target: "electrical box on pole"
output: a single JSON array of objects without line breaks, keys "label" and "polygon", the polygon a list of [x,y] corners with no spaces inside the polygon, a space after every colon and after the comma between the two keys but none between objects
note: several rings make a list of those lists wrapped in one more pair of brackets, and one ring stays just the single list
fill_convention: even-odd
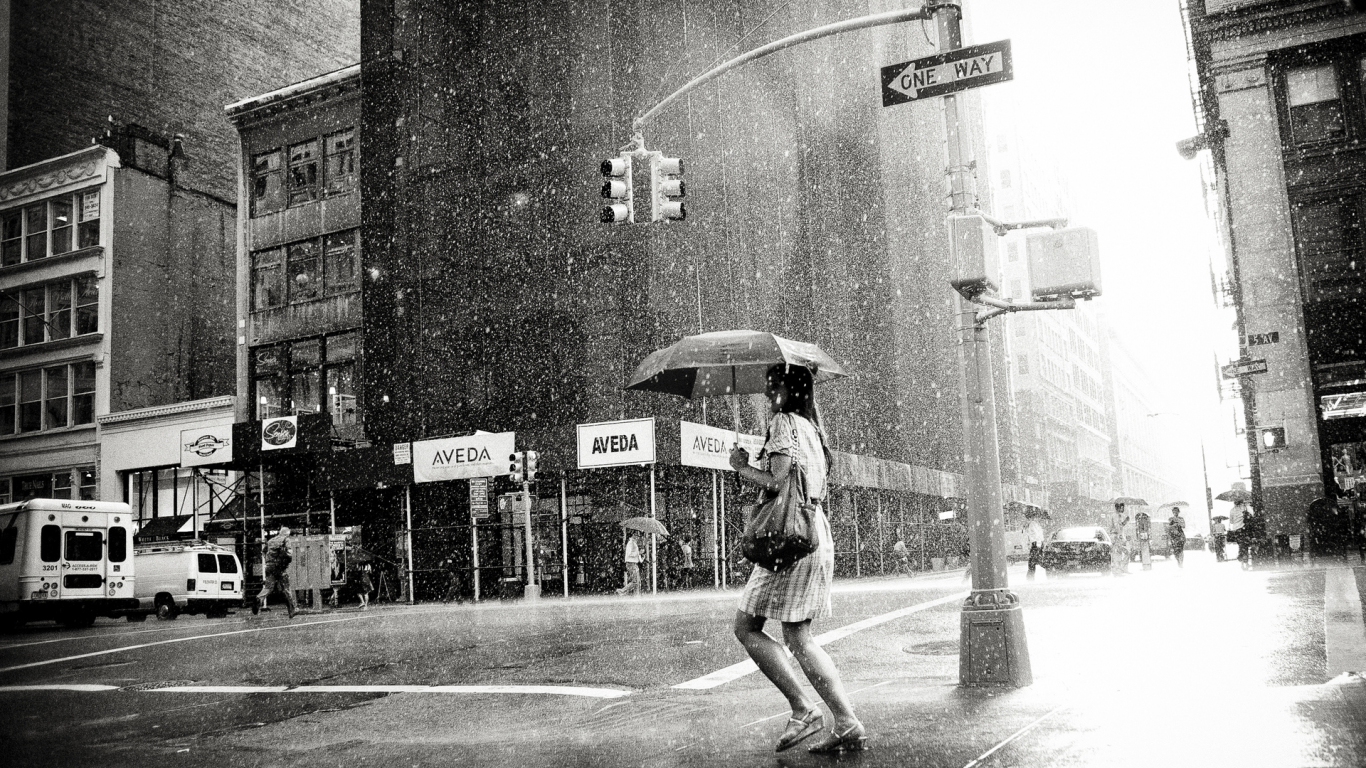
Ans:
[{"label": "electrical box on pole", "polygon": [[1030,234],[1026,238],[1026,249],[1030,278],[1031,295],[1037,299],[1065,297],[1088,299],[1101,295],[1101,277],[1097,233],[1091,228],[1077,227]]},{"label": "electrical box on pole", "polygon": [[949,215],[948,220],[950,239],[951,276],[950,281],[953,288],[969,299],[981,294],[995,292],[1000,285],[1000,271],[998,238],[993,227],[981,215]]}]

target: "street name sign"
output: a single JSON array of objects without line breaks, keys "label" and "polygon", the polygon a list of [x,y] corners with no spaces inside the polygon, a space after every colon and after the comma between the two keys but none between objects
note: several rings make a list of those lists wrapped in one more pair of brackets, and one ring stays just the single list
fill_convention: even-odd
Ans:
[{"label": "street name sign", "polygon": [[1010,40],[1004,40],[966,47],[906,62],[881,67],[883,107],[911,102],[931,97],[944,95],[1013,79],[1013,65]]},{"label": "street name sign", "polygon": [[1239,359],[1231,362],[1221,368],[1223,378],[1230,379],[1240,376],[1268,372],[1266,359]]}]

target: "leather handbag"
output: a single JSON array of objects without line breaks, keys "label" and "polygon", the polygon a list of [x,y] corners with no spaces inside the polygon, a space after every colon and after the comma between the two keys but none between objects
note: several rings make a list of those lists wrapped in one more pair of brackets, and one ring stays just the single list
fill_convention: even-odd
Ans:
[{"label": "leather handbag", "polygon": [[763,498],[750,515],[741,538],[741,550],[746,559],[759,566],[776,573],[782,572],[816,550],[818,545],[815,512],[816,502],[808,498],[804,470],[794,461],[785,483],[777,492],[766,492]]}]

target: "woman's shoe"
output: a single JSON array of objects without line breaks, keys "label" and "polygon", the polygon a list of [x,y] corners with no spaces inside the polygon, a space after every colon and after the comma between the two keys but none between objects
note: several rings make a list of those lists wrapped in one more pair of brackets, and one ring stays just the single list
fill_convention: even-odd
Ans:
[{"label": "woman's shoe", "polygon": [[857,751],[863,751],[868,749],[866,732],[864,727],[860,724],[856,724],[842,733],[832,731],[829,735],[809,748],[809,752],[815,754],[827,754]]},{"label": "woman's shoe", "polygon": [[803,718],[790,718],[785,729],[776,746],[775,752],[782,752],[794,746],[803,740],[823,730],[823,713],[817,708],[811,708]]}]

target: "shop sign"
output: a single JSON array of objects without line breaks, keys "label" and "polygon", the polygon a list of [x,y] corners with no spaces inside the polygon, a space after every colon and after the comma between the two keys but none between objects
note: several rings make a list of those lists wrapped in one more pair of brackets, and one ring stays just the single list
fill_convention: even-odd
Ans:
[{"label": "shop sign", "polygon": [[[729,458],[731,450],[737,443],[737,432],[685,421],[680,421],[680,433],[681,465],[724,470],[730,470]],[[738,445],[748,451],[751,465],[759,468],[758,456],[763,446],[763,438],[757,435],[738,434]]]},{"label": "shop sign", "polygon": [[232,441],[232,424],[221,425],[192,429],[180,430],[180,466],[185,467],[211,465],[231,462],[233,458]]},{"label": "shop sign", "polygon": [[508,473],[509,457],[515,450],[515,431],[494,434],[482,433],[469,436],[412,442],[413,477],[415,483],[423,483],[504,475]]},{"label": "shop sign", "polygon": [[261,444],[261,451],[290,449],[296,447],[298,438],[298,416],[293,416],[270,418],[262,421]]},{"label": "shop sign", "polygon": [[577,425],[577,460],[579,469],[635,465],[652,463],[656,462],[655,437],[655,422],[652,418]]}]

